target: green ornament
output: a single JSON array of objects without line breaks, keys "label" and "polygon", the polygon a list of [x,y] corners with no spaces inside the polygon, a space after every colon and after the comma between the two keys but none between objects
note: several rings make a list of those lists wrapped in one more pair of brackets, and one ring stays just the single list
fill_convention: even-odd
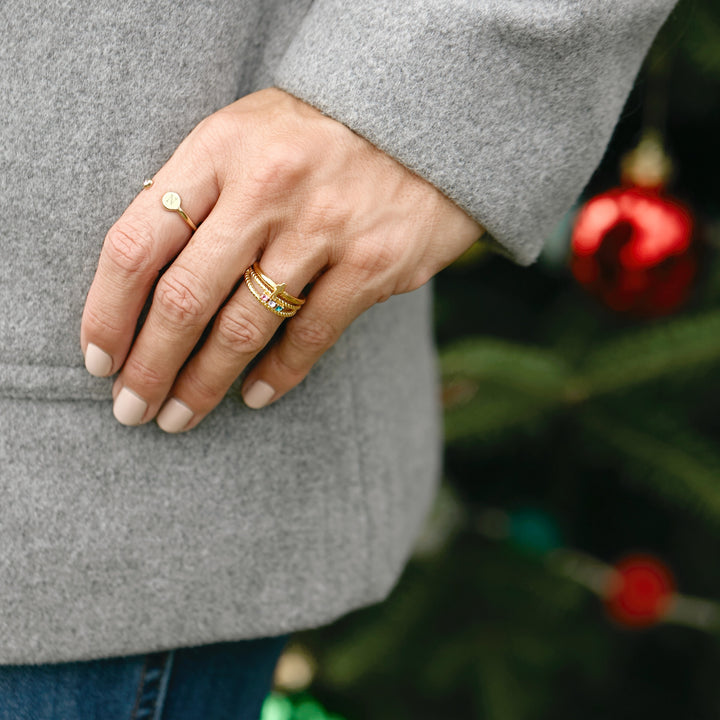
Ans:
[{"label": "green ornament", "polygon": [[326,714],[322,706],[316,701],[308,699],[303,701],[295,707],[293,718],[293,720],[327,720]]},{"label": "green ornament", "polygon": [[291,720],[293,713],[292,703],[288,698],[277,693],[270,693],[264,701],[261,712],[260,720]]},{"label": "green ornament", "polygon": [[554,520],[546,512],[533,508],[521,508],[510,513],[510,526],[509,530],[510,542],[516,546],[534,553],[543,554],[561,546],[561,539],[560,532]]}]

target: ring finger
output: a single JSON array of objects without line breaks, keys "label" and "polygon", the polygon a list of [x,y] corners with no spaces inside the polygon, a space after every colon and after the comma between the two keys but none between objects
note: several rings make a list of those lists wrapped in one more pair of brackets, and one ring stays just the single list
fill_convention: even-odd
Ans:
[{"label": "ring finger", "polygon": [[[200,350],[187,363],[176,379],[167,401],[156,418],[158,425],[167,432],[178,432],[191,429],[220,402],[232,384],[244,369],[268,344],[284,319],[278,313],[282,300],[273,309],[253,296],[246,281],[242,283],[218,313],[208,336]],[[317,252],[299,251],[297,244],[278,238],[265,252],[261,260],[262,272],[275,283],[284,283],[287,294],[297,297],[305,286],[323,269],[326,261]],[[262,287],[257,281],[250,282],[262,296]],[[270,306],[277,301],[271,299]]]}]

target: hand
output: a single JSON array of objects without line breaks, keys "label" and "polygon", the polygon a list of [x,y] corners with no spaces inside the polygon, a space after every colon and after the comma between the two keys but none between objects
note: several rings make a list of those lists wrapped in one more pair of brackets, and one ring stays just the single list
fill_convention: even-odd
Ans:
[{"label": "hand", "polygon": [[[281,90],[271,88],[248,95],[205,119],[192,131],[154,178],[153,186],[140,192],[107,234],[82,316],[81,344],[89,372],[104,376],[121,370],[113,388],[115,418],[133,426],[154,419],[167,432],[187,431],[199,423],[221,400],[233,382],[256,355],[266,350],[245,380],[241,390],[247,406],[260,409],[295,387],[350,323],[366,309],[392,295],[417,289],[482,236],[483,228],[434,187],[340,123]],[[296,296],[311,282],[306,304],[286,324],[276,343],[267,345],[284,320],[257,301],[240,279],[255,260],[260,260],[263,272]],[[185,213],[200,227],[193,233],[178,213],[165,210],[160,199],[169,189],[179,193]],[[157,284],[145,322],[133,341],[137,322],[155,280]],[[189,356],[210,324],[205,340],[188,362]]]}]

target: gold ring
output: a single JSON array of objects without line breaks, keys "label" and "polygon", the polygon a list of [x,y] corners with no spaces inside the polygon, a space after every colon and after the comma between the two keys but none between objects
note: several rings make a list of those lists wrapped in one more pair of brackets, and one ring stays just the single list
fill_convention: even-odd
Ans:
[{"label": "gold ring", "polygon": [[179,194],[173,191],[168,191],[162,197],[162,205],[168,210],[177,212],[185,222],[193,231],[197,230],[197,225],[190,219],[181,206],[181,200]]},{"label": "gold ring", "polygon": [[280,317],[287,318],[294,316],[306,301],[302,298],[296,298],[285,291],[286,283],[276,283],[263,273],[257,261],[244,272],[244,280],[250,292],[264,307]]},{"label": "gold ring", "polygon": [[294,297],[285,291],[286,285],[283,283],[278,285],[267,276],[263,272],[260,267],[259,262],[256,261],[251,268],[253,273],[257,276],[259,281],[271,290],[271,299],[278,297],[293,306],[301,306],[305,303],[305,299]]}]

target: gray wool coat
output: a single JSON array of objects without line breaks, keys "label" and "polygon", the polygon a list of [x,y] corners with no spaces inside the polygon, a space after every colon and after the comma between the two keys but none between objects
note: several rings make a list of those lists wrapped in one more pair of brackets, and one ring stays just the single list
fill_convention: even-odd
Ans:
[{"label": "gray wool coat", "polygon": [[0,4],[0,254],[0,664],[35,663],[90,659],[283,633],[327,624],[351,610],[383,600],[397,582],[437,490],[440,435],[428,287],[394,298],[362,315],[298,388],[262,412],[245,409],[235,385],[215,411],[190,433],[169,436],[154,424],[126,428],[113,420],[110,379],[93,378],[85,371],[78,338],[81,314],[105,233],[142,186],[199,120],[243,95],[275,84],[350,127],[435,185],[488,229],[494,248],[522,266],[534,262],[547,233],[576,199],[601,157],[644,55],[674,0],[196,0],[8,0]]}]

